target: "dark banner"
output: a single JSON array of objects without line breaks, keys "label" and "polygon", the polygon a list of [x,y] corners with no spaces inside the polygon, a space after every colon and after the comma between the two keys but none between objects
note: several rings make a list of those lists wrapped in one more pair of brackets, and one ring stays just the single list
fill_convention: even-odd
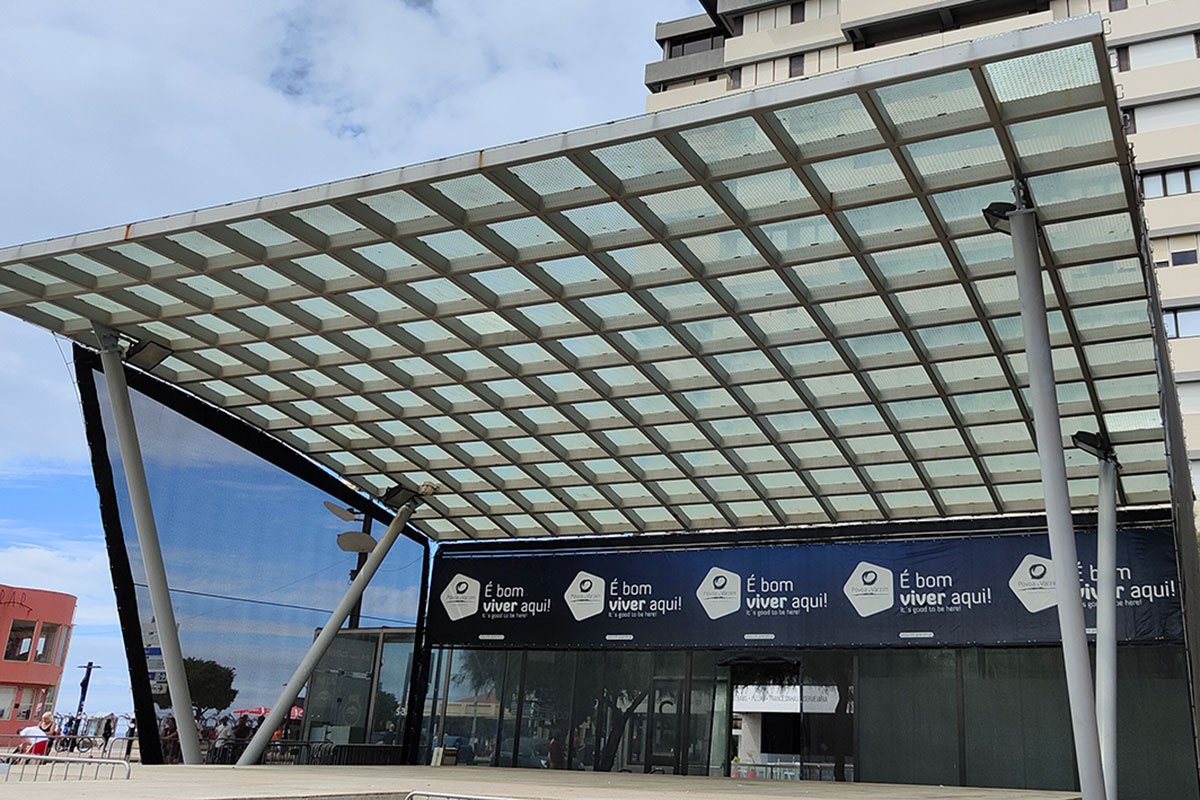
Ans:
[{"label": "dark banner", "polygon": [[[431,642],[440,645],[552,649],[575,647],[672,647],[965,645],[1057,642],[1059,634],[1048,540],[1044,534],[842,543],[797,544],[675,550],[497,555],[439,553],[434,572],[429,615]],[[1136,529],[1118,535],[1118,636],[1121,641],[1180,641],[1183,635],[1172,535],[1167,529]],[[1095,532],[1076,535],[1088,628],[1095,624]]]}]

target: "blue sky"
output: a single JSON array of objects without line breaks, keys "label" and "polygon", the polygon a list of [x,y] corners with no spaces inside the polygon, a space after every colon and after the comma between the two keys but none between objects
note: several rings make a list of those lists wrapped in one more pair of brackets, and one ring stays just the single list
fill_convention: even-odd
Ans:
[{"label": "blue sky", "polygon": [[[643,65],[662,56],[653,38],[654,22],[701,12],[695,0],[507,0],[438,2],[434,0],[273,0],[166,3],[130,0],[107,3],[44,1],[5,6],[0,33],[0,84],[5,87],[5,147],[0,149],[0,246],[40,240],[273,193],[640,114],[644,108]],[[72,592],[81,598],[59,708],[73,708],[78,698],[78,665],[92,660],[103,665],[89,692],[90,713],[130,710],[127,676],[71,369],[69,344],[0,313],[0,583]]]}]

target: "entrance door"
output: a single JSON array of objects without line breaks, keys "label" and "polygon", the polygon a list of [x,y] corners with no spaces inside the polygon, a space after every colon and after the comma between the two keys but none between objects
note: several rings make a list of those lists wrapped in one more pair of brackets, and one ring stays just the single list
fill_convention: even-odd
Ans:
[{"label": "entrance door", "polygon": [[661,678],[655,677],[651,693],[650,728],[649,737],[650,751],[645,770],[650,773],[679,774],[685,772],[685,767],[681,762],[685,752],[681,745],[681,734],[683,726],[683,680],[676,678]]},{"label": "entrance door", "polygon": [[654,656],[654,668],[650,688],[647,727],[648,751],[645,766],[646,773],[686,774],[686,749],[684,745],[686,728],[688,654],[681,652],[656,652]]}]

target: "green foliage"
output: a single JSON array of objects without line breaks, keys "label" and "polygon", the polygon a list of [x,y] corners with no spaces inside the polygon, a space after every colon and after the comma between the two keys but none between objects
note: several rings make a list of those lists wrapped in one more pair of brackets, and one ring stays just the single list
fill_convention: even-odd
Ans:
[{"label": "green foliage", "polygon": [[[211,660],[188,658],[184,657],[184,663],[188,686],[193,706],[200,717],[230,708],[239,691],[231,687],[236,673],[234,668],[225,666]],[[171,704],[169,694],[154,694],[154,701],[160,708],[169,708]]]}]

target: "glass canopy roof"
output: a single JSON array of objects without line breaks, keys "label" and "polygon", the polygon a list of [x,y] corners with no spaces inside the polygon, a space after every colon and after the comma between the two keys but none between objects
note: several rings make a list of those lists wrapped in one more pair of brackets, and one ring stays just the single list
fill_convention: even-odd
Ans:
[{"label": "glass canopy roof", "polygon": [[[987,230],[980,208],[1010,199],[1013,171],[1025,180],[1040,214],[1046,295],[1064,434],[1100,429],[1117,445],[1123,504],[1164,503],[1169,490],[1137,197],[1098,18],[1082,18],[850,70],[825,74],[657,114],[314,188],[78,236],[0,250],[0,309],[92,346],[92,320],[174,351],[153,373],[277,436],[373,495],[399,482],[442,487],[413,521],[436,539],[644,532],[1039,511],[1043,506],[1010,241]],[[1076,506],[1095,502],[1095,460],[1068,448],[1069,485]]]}]

